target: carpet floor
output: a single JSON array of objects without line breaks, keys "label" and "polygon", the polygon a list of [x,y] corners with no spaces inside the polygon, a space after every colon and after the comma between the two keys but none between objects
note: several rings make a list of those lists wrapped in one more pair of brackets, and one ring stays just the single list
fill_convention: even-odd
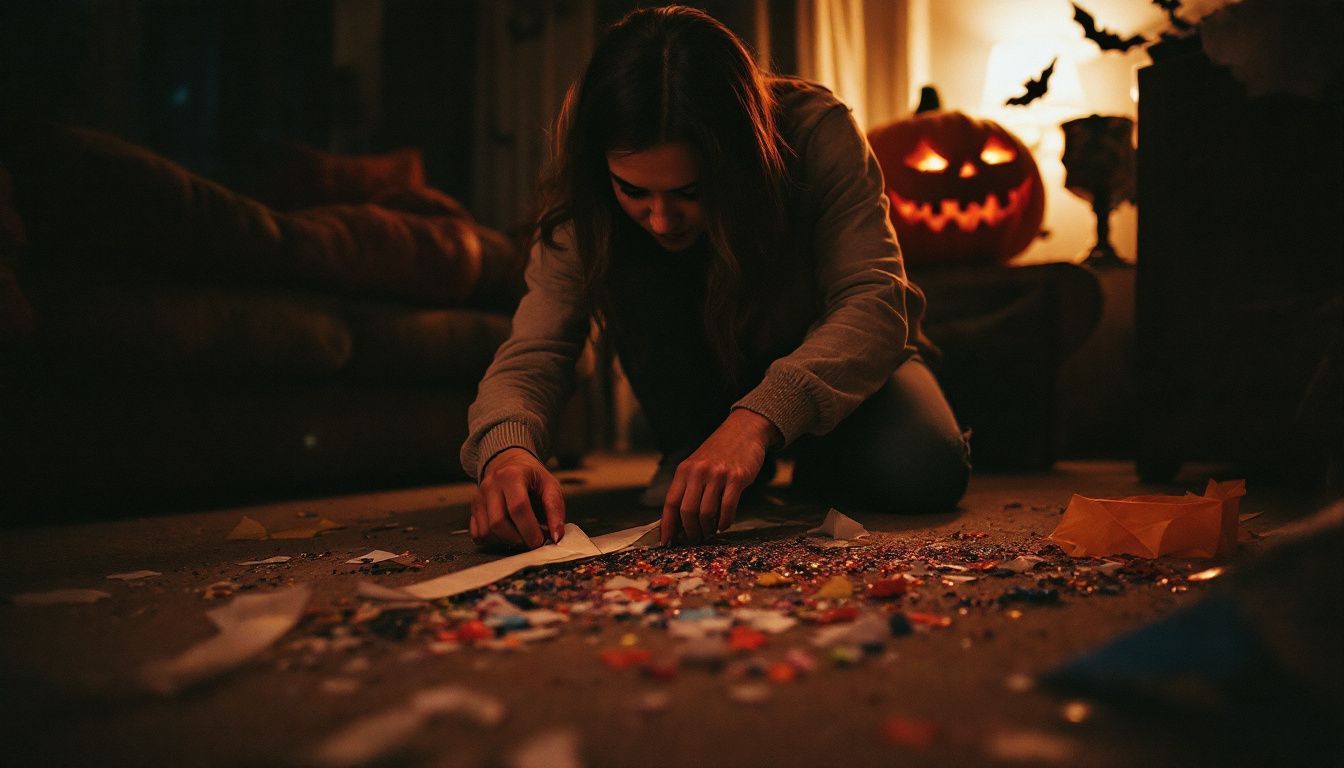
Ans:
[{"label": "carpet floor", "polygon": [[[828,512],[824,506],[791,504],[784,489],[739,514],[791,523],[728,535],[700,547],[630,551],[518,573],[487,589],[425,606],[360,599],[359,583],[395,588],[497,559],[464,536],[469,484],[0,531],[6,567],[0,574],[0,595],[15,596],[61,589],[94,589],[109,595],[85,605],[0,604],[0,682],[6,763],[122,765],[795,765],[1188,765],[1291,761],[1339,763],[1334,747],[1299,738],[1311,700],[1286,698],[1286,717],[1241,719],[1240,702],[1196,681],[1175,703],[1078,694],[1042,684],[1041,676],[1083,653],[1189,606],[1221,587],[1187,577],[1219,562],[1175,559],[1072,562],[1046,540],[1071,497],[1202,491],[1207,476],[1194,467],[1168,487],[1139,486],[1128,463],[1066,461],[1047,474],[977,475],[956,513],[902,518],[845,510],[872,533],[844,548],[804,534]],[[144,689],[142,669],[217,634],[205,611],[294,585],[312,589],[299,624],[239,666],[167,697]],[[569,519],[593,536],[652,521],[657,515],[634,504],[655,463],[648,456],[594,456],[580,469],[564,472]],[[1246,527],[1260,535],[1223,566],[1233,572],[1289,525],[1324,505],[1310,494],[1251,486],[1242,506]],[[496,590],[516,609],[555,609],[566,615],[558,630],[511,638],[510,625],[479,601]],[[339,526],[307,538],[228,539],[245,516],[272,532]],[[710,615],[738,617],[725,645],[710,623],[674,634],[669,619]],[[743,608],[763,609],[798,623],[779,632],[750,629]],[[372,549],[409,557],[375,566],[346,563]],[[818,600],[813,593],[837,575],[855,594]],[[874,617],[890,631],[847,637],[838,631]],[[865,594],[866,585],[896,579],[900,595]],[[1001,565],[1019,555],[1041,556],[1022,573]],[[158,574],[123,581],[107,577],[144,569]],[[679,590],[688,569],[705,583]],[[606,588],[618,574],[644,583]],[[472,634],[489,617],[486,636]]]}]

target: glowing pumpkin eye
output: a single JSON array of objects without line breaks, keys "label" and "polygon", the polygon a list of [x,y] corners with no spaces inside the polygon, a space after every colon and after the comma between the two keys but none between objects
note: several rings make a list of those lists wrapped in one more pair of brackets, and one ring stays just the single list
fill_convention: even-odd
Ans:
[{"label": "glowing pumpkin eye", "polygon": [[980,155],[981,161],[988,165],[999,165],[1013,161],[1016,157],[1016,151],[997,137],[991,136],[987,141]]},{"label": "glowing pumpkin eye", "polygon": [[905,164],[909,167],[924,173],[936,173],[945,170],[949,164],[948,160],[935,151],[925,140],[921,140],[914,150],[904,159]]}]

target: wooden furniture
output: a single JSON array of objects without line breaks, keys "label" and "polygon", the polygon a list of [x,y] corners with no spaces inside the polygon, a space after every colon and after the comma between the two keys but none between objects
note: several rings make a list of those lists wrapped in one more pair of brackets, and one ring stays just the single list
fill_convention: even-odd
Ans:
[{"label": "wooden furniture", "polygon": [[1252,100],[1224,68],[1212,64],[1195,43],[1180,52],[1154,50],[1155,64],[1140,71],[1138,166],[1139,216],[1136,297],[1136,370],[1140,418],[1137,469],[1143,480],[1168,481],[1186,460],[1227,462],[1250,474],[1338,481],[1341,438],[1340,384],[1344,259],[1344,159],[1344,126],[1340,102],[1274,95]]}]

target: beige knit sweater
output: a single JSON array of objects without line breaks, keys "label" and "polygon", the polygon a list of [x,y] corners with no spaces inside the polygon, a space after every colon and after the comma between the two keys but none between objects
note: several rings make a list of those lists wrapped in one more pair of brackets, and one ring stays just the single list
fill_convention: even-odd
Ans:
[{"label": "beige knit sweater", "polygon": [[[758,412],[778,427],[786,446],[804,434],[826,434],[885,383],[898,366],[918,351],[919,327],[925,304],[923,294],[906,278],[895,236],[888,219],[888,203],[879,164],[846,107],[825,88],[799,80],[782,79],[775,81],[780,131],[798,157],[791,170],[802,187],[790,216],[800,242],[811,243],[810,270],[802,270],[788,284],[789,294],[762,347],[793,349],[773,362],[760,382],[732,406]],[[573,369],[590,328],[590,310],[580,292],[581,283],[574,251],[536,246],[526,273],[527,291],[514,316],[510,337],[499,349],[468,412],[469,435],[461,450],[462,467],[475,478],[490,458],[509,447],[521,447],[544,459],[549,456],[551,424],[573,388]]]}]

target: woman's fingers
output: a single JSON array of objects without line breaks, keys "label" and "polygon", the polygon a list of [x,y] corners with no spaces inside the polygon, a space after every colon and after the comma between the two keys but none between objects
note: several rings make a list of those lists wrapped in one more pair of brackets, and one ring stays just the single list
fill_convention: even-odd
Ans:
[{"label": "woman's fingers", "polygon": [[725,486],[723,494],[721,507],[719,513],[718,526],[717,530],[721,532],[731,527],[734,522],[740,498],[746,486],[745,482],[730,479]]},{"label": "woman's fingers", "polygon": [[543,482],[539,495],[545,514],[552,542],[558,542],[564,536],[565,516],[565,511],[563,493],[558,482]]},{"label": "woman's fingers", "polygon": [[708,538],[714,535],[719,529],[720,509],[726,483],[725,472],[721,470],[711,474],[706,483],[699,505],[698,513],[700,529],[703,537]]},{"label": "woman's fingers", "polygon": [[664,547],[670,544],[680,523],[680,506],[686,483],[683,475],[678,471],[674,476],[665,499],[660,528],[660,542]]},{"label": "woman's fingers", "polygon": [[484,538],[497,543],[514,546],[524,546],[524,541],[511,521],[506,506],[506,498],[503,489],[495,489],[485,495],[485,529],[483,533]]},{"label": "woman's fingers", "polygon": [[536,514],[533,509],[527,486],[511,482],[504,486],[505,505],[507,512],[507,521],[513,534],[519,537],[528,548],[537,548],[545,542],[541,532]]}]

